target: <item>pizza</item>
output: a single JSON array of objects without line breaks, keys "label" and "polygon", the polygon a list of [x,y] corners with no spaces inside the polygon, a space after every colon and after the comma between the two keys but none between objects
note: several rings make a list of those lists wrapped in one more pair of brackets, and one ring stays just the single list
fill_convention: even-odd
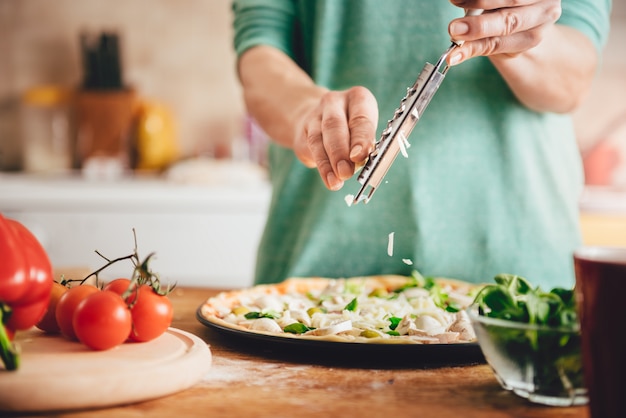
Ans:
[{"label": "pizza", "polygon": [[383,275],[335,279],[318,277],[302,278],[291,278],[276,284],[263,284],[248,288],[222,292],[210,298],[198,308],[198,315],[211,325],[239,331],[288,338],[342,342],[397,344],[458,344],[475,342],[476,338],[467,315],[466,310],[482,286],[454,279],[440,278],[424,278],[417,272],[411,276]]}]

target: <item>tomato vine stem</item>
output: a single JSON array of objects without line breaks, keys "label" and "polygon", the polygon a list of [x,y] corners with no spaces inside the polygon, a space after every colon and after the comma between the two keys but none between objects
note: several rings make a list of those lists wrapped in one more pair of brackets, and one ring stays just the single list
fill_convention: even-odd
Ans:
[{"label": "tomato vine stem", "polygon": [[155,254],[155,252],[148,254],[143,261],[139,258],[136,231],[133,227],[134,246],[133,253],[128,255],[112,259],[105,256],[97,250],[95,252],[107,262],[104,265],[81,279],[71,280],[63,280],[62,284],[77,282],[81,285],[85,283],[90,277],[95,277],[97,288],[99,283],[99,274],[112,265],[121,261],[127,260],[131,260],[134,268],[130,279],[131,283],[128,289],[124,292],[123,297],[125,300],[141,285],[147,284],[159,295],[164,296],[171,292],[175,286],[162,287],[159,276],[150,269],[149,262]]}]

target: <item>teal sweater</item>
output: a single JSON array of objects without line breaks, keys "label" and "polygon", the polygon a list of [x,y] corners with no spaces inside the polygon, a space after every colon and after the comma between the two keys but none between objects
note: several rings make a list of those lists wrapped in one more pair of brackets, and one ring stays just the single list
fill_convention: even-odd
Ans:
[{"label": "teal sweater", "polygon": [[[572,250],[581,243],[577,203],[583,182],[580,157],[570,116],[532,111],[520,104],[487,58],[479,57],[452,68],[411,136],[407,159],[400,154],[369,203],[348,206],[343,198],[356,192],[360,186],[355,178],[346,182],[343,189],[334,193],[325,188],[316,170],[304,167],[291,151],[272,143],[269,155],[273,193],[267,224],[258,250],[255,283],[279,282],[286,278],[308,276],[343,277],[378,274],[410,274],[414,268],[424,275],[452,277],[475,282],[491,281],[497,273],[516,273],[545,288],[573,285]],[[379,104],[379,134],[426,62],[434,63],[450,44],[447,23],[464,12],[446,1],[366,0],[240,0],[233,3],[236,52],[240,54],[252,46],[263,44],[275,46],[293,57],[317,83],[331,89],[345,89],[359,84],[372,90]],[[588,36],[600,51],[607,35],[610,0],[563,0],[562,24],[573,26]],[[389,234],[393,233],[393,256],[388,255]]]}]

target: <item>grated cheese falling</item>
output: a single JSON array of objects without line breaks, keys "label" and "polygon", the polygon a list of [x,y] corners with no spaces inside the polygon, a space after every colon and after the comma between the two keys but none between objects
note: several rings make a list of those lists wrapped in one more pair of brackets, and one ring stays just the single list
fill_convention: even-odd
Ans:
[{"label": "grated cheese falling", "polygon": [[413,263],[411,259],[403,258],[405,259],[402,259],[403,262],[408,265],[413,265]]},{"label": "grated cheese falling", "polygon": [[394,238],[394,232],[391,232],[388,236],[388,243],[387,252],[390,257],[393,256]]},{"label": "grated cheese falling", "polygon": [[353,204],[355,196],[352,194],[347,194],[344,198],[345,201],[348,207],[349,207]]},{"label": "grated cheese falling", "polygon": [[409,143],[407,138],[406,137],[402,132],[399,132],[397,139],[399,141],[399,145],[400,151],[405,158],[408,158],[408,154],[406,150],[406,149],[410,147],[410,143]]}]

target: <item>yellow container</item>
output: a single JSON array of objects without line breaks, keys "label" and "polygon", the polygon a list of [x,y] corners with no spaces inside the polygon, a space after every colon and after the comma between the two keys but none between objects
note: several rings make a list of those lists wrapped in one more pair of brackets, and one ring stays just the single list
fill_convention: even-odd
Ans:
[{"label": "yellow container", "polygon": [[177,160],[180,156],[180,152],[176,135],[176,130],[174,120],[170,110],[164,104],[150,101],[144,101],[140,106],[136,129],[136,136],[137,158],[136,169],[141,170],[161,170],[166,168]]}]

